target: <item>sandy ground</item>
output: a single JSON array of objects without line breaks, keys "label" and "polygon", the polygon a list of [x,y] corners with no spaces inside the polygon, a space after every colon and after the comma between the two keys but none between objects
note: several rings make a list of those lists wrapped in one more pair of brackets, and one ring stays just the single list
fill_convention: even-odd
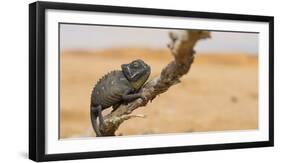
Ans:
[{"label": "sandy ground", "polygon": [[[257,57],[244,54],[229,54],[209,53],[207,54],[196,54],[195,61],[191,68],[190,72],[182,78],[181,83],[172,87],[169,91],[159,96],[145,107],[141,108],[134,112],[146,115],[146,118],[138,118],[129,120],[122,124],[117,133],[124,135],[134,135],[160,133],[191,132],[234,130],[258,129],[258,66]],[[142,59],[152,67],[152,77],[158,75],[162,69],[172,58],[168,51],[164,50],[141,49],[133,48],[123,49],[113,49],[97,52],[71,51],[66,51],[61,54],[60,113],[60,138],[77,137],[83,137],[88,136],[94,133],[91,127],[89,111],[90,99],[91,90],[99,78],[111,70],[120,69],[121,64],[130,62],[132,60],[138,58]],[[111,110],[107,108],[107,113]]]}]

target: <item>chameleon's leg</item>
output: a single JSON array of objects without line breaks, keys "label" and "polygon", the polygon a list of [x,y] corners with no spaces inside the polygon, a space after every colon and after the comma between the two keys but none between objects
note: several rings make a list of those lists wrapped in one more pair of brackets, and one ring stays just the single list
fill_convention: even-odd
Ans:
[{"label": "chameleon's leg", "polygon": [[140,93],[128,94],[131,92],[129,91],[125,92],[122,96],[122,100],[126,102],[130,102],[135,100],[139,98],[142,98],[143,101],[146,101],[146,98]]}]

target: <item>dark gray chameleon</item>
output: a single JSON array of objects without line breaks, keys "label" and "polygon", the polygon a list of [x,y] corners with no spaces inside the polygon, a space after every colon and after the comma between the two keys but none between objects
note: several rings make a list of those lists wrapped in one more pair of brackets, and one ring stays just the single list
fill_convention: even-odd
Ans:
[{"label": "dark gray chameleon", "polygon": [[[97,136],[102,136],[100,131],[99,126],[104,124],[102,113],[103,110],[112,106],[114,111],[117,107],[123,103],[127,103],[141,97],[144,101],[145,100],[139,90],[144,84],[147,80],[150,74],[151,70],[149,65],[148,65],[143,61],[139,59],[135,60],[128,64],[121,64],[121,70],[112,71],[104,76],[98,81],[93,90],[91,96],[91,102],[90,109],[91,119],[92,125]],[[99,118],[99,125],[97,122],[97,118]]]}]

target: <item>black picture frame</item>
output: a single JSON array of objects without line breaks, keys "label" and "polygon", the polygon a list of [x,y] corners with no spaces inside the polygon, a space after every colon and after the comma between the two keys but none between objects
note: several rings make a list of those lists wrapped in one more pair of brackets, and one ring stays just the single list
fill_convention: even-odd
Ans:
[{"label": "black picture frame", "polygon": [[[159,9],[109,6],[65,3],[45,2],[35,2],[29,5],[29,159],[36,161],[52,161],[59,160],[82,159],[91,158],[110,157],[123,156],[140,155],[183,152],[215,150],[244,148],[263,147],[274,146],[274,113],[273,109],[274,99],[274,31],[274,18],[270,16],[244,15],[219,13],[202,12],[186,11]],[[91,152],[91,151],[80,153],[46,154],[45,151],[45,132],[45,82],[46,76],[45,72],[46,68],[45,51],[45,13],[47,9],[77,11],[87,11],[130,14],[153,15],[180,17],[202,18],[224,20],[237,20],[244,21],[265,22],[269,23],[269,88],[269,133],[268,131],[269,141],[263,141],[239,143],[203,145],[170,147],[164,147],[144,149],[123,150]]]}]

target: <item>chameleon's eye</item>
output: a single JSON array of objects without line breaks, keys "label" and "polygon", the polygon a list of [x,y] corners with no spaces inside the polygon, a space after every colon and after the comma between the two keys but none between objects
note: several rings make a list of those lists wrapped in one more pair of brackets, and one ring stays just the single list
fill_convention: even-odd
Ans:
[{"label": "chameleon's eye", "polygon": [[133,66],[136,67],[140,66],[139,65],[139,63],[137,62],[133,62]]}]

